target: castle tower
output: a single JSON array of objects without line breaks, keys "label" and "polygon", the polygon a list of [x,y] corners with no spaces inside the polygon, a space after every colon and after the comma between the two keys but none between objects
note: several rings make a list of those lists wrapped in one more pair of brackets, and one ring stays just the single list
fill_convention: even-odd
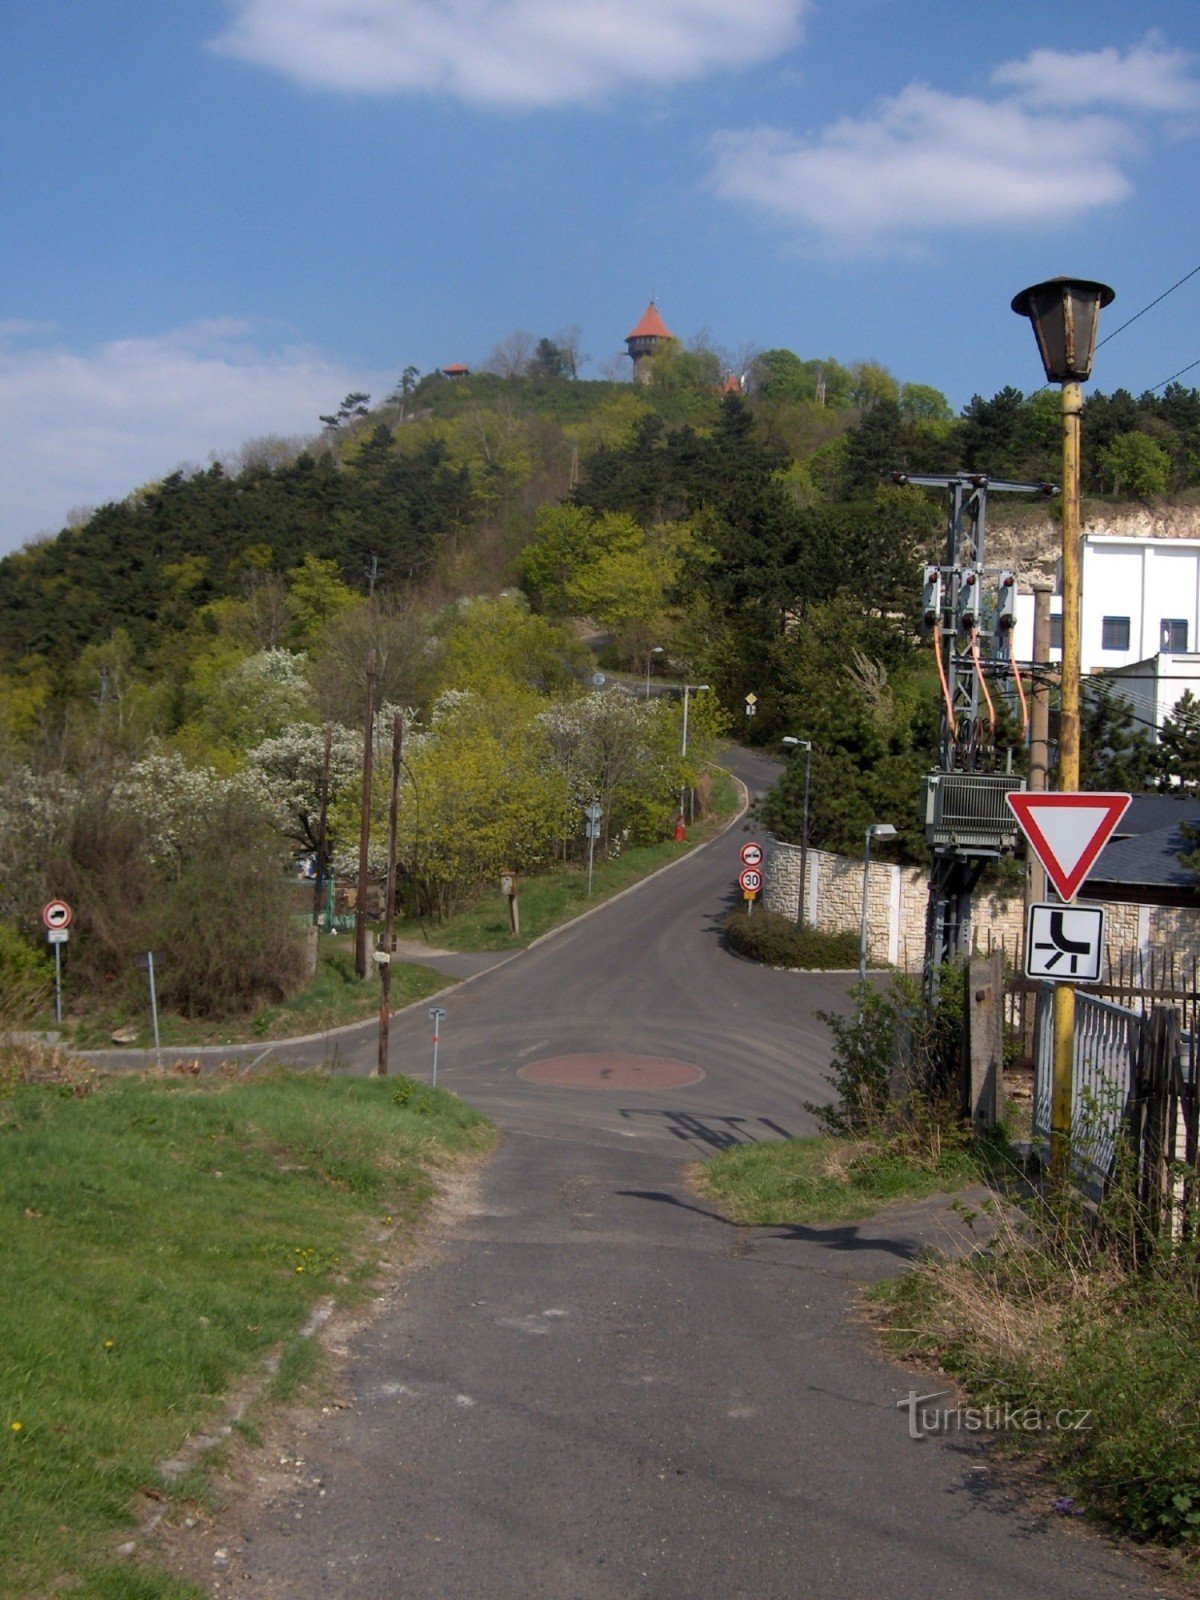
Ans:
[{"label": "castle tower", "polygon": [[651,379],[651,373],[644,361],[674,337],[664,325],[653,298],[641,319],[625,340],[634,368],[634,381],[648,383]]}]

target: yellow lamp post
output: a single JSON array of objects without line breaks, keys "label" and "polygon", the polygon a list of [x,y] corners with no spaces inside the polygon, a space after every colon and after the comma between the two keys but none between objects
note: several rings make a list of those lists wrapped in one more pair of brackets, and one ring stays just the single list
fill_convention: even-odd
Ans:
[{"label": "yellow lamp post", "polygon": [[[1063,430],[1062,516],[1062,647],[1058,790],[1078,791],[1080,778],[1080,430],[1083,383],[1091,374],[1100,310],[1114,300],[1114,290],[1099,282],[1061,277],[1028,287],[1012,300],[1012,310],[1031,321],[1048,382],[1061,383]],[[1068,1177],[1072,1111],[1075,993],[1071,985],[1059,983],[1054,993],[1054,1059],[1051,1116],[1051,1173],[1062,1183]]]}]

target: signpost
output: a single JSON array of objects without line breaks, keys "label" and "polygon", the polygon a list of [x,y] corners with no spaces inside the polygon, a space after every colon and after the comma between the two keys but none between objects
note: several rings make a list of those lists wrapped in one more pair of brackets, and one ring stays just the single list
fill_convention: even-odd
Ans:
[{"label": "signpost", "polygon": [[47,941],[54,947],[55,971],[55,1018],[57,1026],[62,1024],[62,987],[61,954],[62,947],[69,939],[69,928],[73,914],[72,908],[64,901],[56,899],[45,904],[42,913],[42,919],[47,931]]},{"label": "signpost", "polygon": [[[1051,1173],[1057,1183],[1068,1179],[1076,1040],[1074,983],[1099,981],[1104,943],[1103,908],[1070,906],[1131,801],[1129,793],[1077,791],[1069,788],[1057,792],[1031,791],[1006,794],[1006,800],[1033,851],[1065,905],[1031,904],[1026,934],[1026,975],[1054,980],[1054,1042],[1051,1105]],[[1064,579],[1064,635],[1060,764],[1068,782],[1078,782],[1078,592],[1068,597]],[[1064,508],[1064,560],[1070,542]],[[1073,662],[1073,692],[1068,694],[1068,669]],[[1068,718],[1068,701],[1074,699],[1073,715]],[[1072,635],[1068,640],[1067,617],[1071,618]]]},{"label": "signpost", "polygon": [[153,1033],[156,1056],[156,1065],[161,1068],[160,1036],[156,992],[155,965],[155,955],[153,951],[147,951],[144,955],[138,956],[136,960],[138,966],[147,971],[152,1014]]},{"label": "signpost", "polygon": [[756,867],[746,866],[740,874],[738,880],[743,892],[743,896],[747,903],[747,914],[752,915],[753,903],[762,886],[762,874]]},{"label": "signpost", "polygon": [[604,811],[597,801],[592,801],[585,809],[585,826],[588,843],[588,878],[587,897],[591,897],[593,886],[594,856],[595,842],[600,836],[601,819]]},{"label": "signpost", "polygon": [[436,1088],[437,1078],[438,1054],[440,1035],[440,1025],[447,1015],[446,1009],[437,1006],[429,1008],[429,1015],[434,1024],[433,1045],[432,1080],[432,1086]]},{"label": "signpost", "polygon": [[1073,900],[1131,801],[1129,793],[1103,793],[1026,791],[1010,793],[1005,797],[1028,842],[1064,903]]},{"label": "signpost", "polygon": [[757,714],[757,697],[755,693],[751,692],[745,696],[745,713],[747,717],[751,717]]}]

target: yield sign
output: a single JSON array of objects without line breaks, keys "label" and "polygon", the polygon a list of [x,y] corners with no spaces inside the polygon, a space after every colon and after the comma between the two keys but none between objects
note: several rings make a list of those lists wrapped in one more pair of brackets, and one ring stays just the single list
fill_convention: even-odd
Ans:
[{"label": "yield sign", "polygon": [[1026,791],[1006,794],[1006,799],[1020,826],[1057,892],[1065,902],[1073,899],[1132,799],[1128,793],[1048,792]]}]

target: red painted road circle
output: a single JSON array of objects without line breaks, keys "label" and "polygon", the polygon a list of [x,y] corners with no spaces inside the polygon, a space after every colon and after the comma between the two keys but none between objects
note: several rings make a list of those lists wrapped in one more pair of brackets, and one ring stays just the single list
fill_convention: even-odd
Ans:
[{"label": "red painted road circle", "polygon": [[517,1076],[527,1081],[547,1086],[599,1091],[650,1092],[687,1086],[703,1080],[705,1073],[695,1065],[667,1058],[605,1053],[563,1056],[531,1062],[518,1069]]}]

